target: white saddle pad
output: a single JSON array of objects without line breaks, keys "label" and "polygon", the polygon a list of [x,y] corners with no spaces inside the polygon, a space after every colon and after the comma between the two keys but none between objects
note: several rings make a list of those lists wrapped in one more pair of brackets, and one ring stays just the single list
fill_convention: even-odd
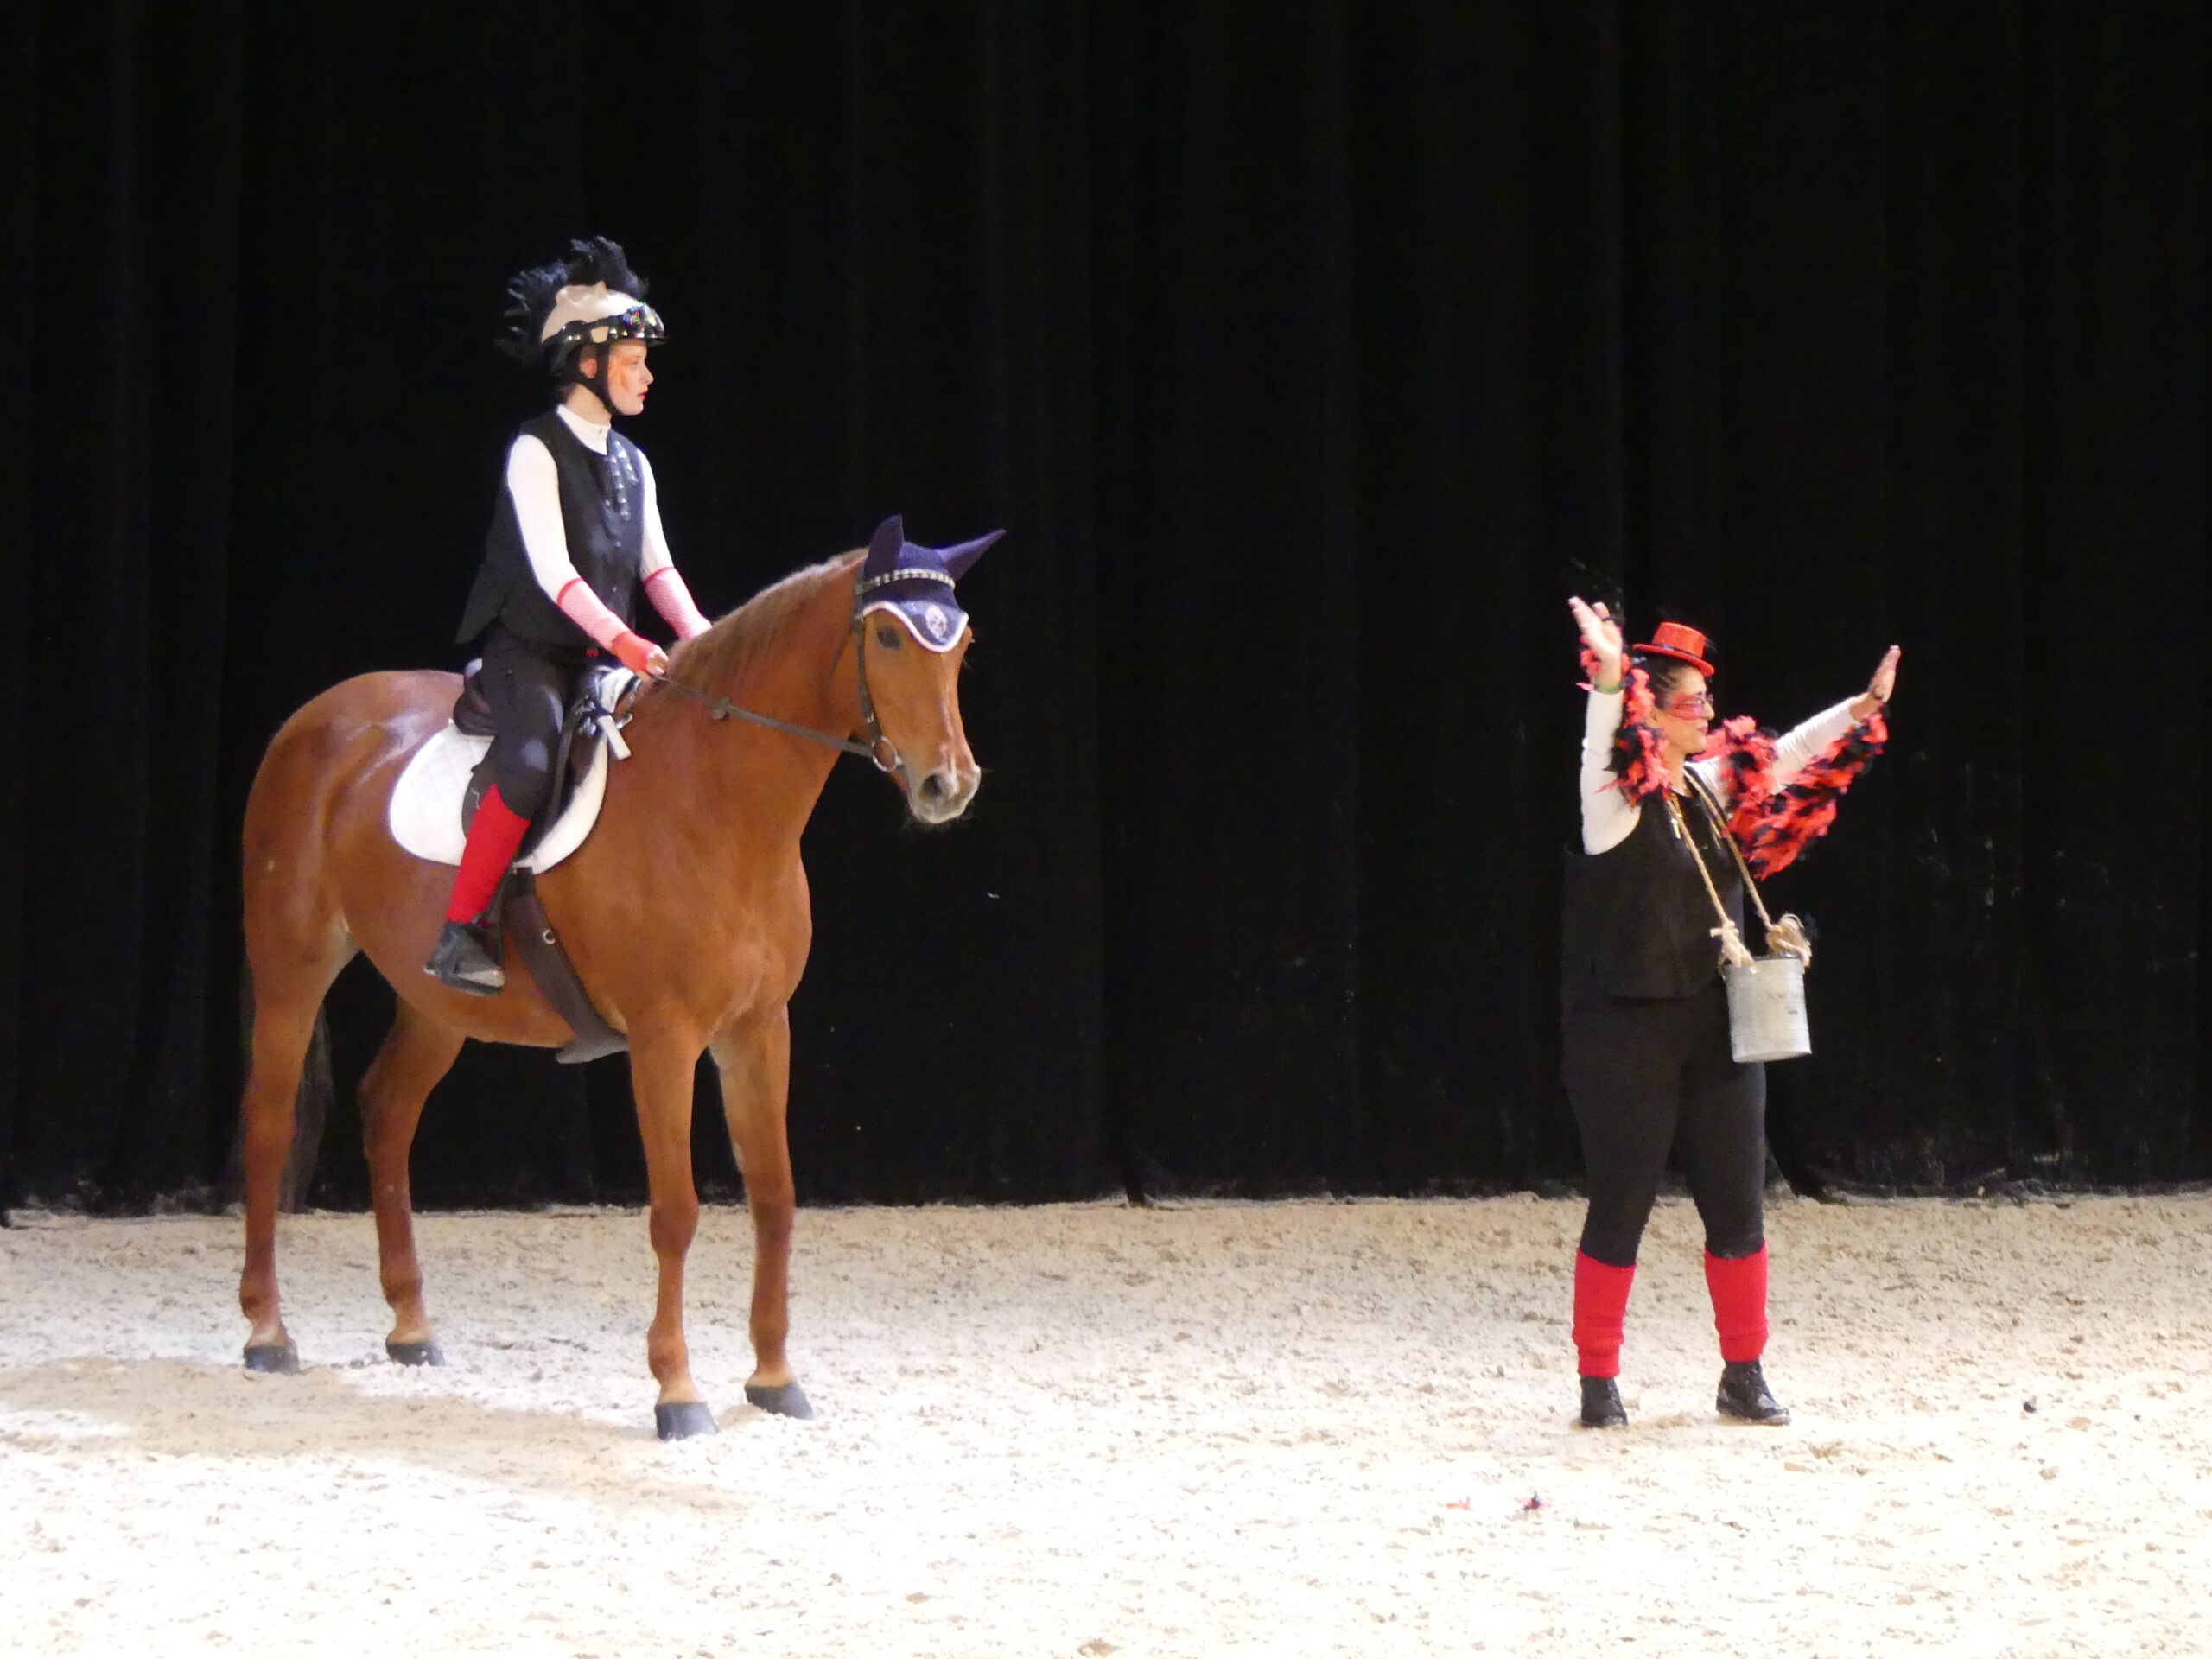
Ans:
[{"label": "white saddle pad", "polygon": [[[412,756],[394,788],[388,810],[389,830],[402,849],[426,861],[458,867],[466,842],[461,808],[471,777],[490,747],[491,739],[464,734],[449,721]],[[612,748],[627,753],[617,734],[594,745],[590,760],[566,808],[529,855],[517,861],[518,868],[541,872],[556,866],[588,837],[603,803]],[[603,679],[601,688],[601,704],[611,706],[619,686]]]}]

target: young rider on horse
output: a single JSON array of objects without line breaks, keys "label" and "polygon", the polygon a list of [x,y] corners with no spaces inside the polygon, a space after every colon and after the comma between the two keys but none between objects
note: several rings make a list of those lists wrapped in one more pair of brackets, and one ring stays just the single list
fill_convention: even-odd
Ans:
[{"label": "young rider on horse", "polygon": [[486,551],[456,639],[481,644],[481,684],[496,719],[487,787],[471,824],[444,925],[424,970],[454,989],[489,996],[504,988],[499,931],[484,916],[532,820],[546,804],[562,721],[588,673],[608,654],[641,676],[665,671],[666,654],[628,626],[639,583],[680,639],[690,639],[709,626],[671,560],[659,515],[652,470],[641,450],[613,430],[613,416],[639,414],[652,378],[646,352],[666,335],[619,245],[597,238],[572,242],[563,259],[521,272],[509,283],[507,352],[550,370],[561,395],[556,406],[519,427],[510,448]]}]

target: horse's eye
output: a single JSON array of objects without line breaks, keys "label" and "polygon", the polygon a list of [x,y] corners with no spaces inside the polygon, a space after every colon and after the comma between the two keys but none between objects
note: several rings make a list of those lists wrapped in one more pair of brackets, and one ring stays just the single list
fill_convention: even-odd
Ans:
[{"label": "horse's eye", "polygon": [[901,641],[897,630],[889,625],[880,625],[875,633],[880,645],[886,650],[899,650],[901,646]]}]

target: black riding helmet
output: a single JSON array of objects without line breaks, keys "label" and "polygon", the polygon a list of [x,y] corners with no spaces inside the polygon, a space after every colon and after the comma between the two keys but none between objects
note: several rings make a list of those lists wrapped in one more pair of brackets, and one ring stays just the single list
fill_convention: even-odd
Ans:
[{"label": "black riding helmet", "polygon": [[[658,312],[643,300],[648,283],[631,269],[620,245],[603,237],[572,240],[562,259],[519,272],[508,281],[502,349],[518,360],[544,366],[560,388],[583,385],[613,413],[613,402],[602,391],[607,348],[619,340],[634,339],[656,346],[666,340],[665,327]],[[596,351],[596,373],[587,370],[582,360],[587,350]]]}]

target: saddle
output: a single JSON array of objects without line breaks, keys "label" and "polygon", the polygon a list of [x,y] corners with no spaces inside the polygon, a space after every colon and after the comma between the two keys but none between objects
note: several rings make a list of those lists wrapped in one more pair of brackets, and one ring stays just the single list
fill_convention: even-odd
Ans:
[{"label": "saddle", "polygon": [[[388,830],[402,849],[431,862],[458,865],[465,848],[466,829],[489,781],[481,773],[493,729],[473,664],[450,721],[416,750],[396,782],[388,810]],[[620,736],[619,720],[633,683],[626,671],[613,668],[595,674],[566,720],[556,753],[556,777],[544,811],[532,823],[518,861],[542,873],[573,853],[591,831],[601,800],[610,760],[626,757],[627,747]]]},{"label": "saddle", "polygon": [[[552,768],[552,781],[546,804],[531,822],[519,849],[518,859],[528,859],[572,806],[604,743],[617,759],[627,759],[628,748],[620,735],[620,715],[638,683],[636,676],[622,667],[600,669],[588,678],[564,716]],[[481,684],[481,658],[468,663],[452,715],[453,728],[466,737],[489,740],[497,734],[496,717]],[[461,802],[461,825],[464,836],[490,784],[488,753],[473,770]]]}]

